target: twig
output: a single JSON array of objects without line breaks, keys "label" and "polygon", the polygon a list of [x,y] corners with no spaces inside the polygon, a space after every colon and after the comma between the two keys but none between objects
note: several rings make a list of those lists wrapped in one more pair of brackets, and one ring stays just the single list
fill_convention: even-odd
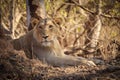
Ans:
[{"label": "twig", "polygon": [[103,17],[113,19],[120,20],[120,17],[107,15],[103,14],[100,15]]},{"label": "twig", "polygon": [[85,29],[82,33],[82,34],[79,35],[75,40],[73,44],[74,45],[75,45],[77,41],[85,32]]},{"label": "twig", "polygon": [[72,0],[73,3],[74,1],[74,5],[75,4],[84,10],[92,14],[96,14],[94,13],[96,12],[89,10],[76,2],[77,1]]}]

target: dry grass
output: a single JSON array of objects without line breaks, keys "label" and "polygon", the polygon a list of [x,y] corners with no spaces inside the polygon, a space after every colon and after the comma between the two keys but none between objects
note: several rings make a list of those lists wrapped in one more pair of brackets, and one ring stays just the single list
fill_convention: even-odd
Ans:
[{"label": "dry grass", "polygon": [[[98,66],[94,67],[91,67],[83,65],[76,66],[72,67],[53,67],[49,65],[45,64],[43,64],[37,59],[31,59],[27,58],[24,52],[25,51],[17,51],[13,49],[11,44],[7,41],[0,39],[0,80],[9,80],[7,79],[16,80],[48,80],[46,79],[53,80],[57,80],[55,79],[64,80],[91,80],[102,79],[100,78],[106,79],[106,77],[112,79],[112,78],[108,77],[111,75],[105,75],[107,76],[101,75],[102,70],[103,71],[107,73],[107,70],[106,72],[105,69],[109,66],[103,65]],[[113,74],[114,71],[115,73],[116,72],[116,69],[112,72],[109,72],[108,73]],[[119,78],[119,76],[113,78],[117,79]],[[109,70],[111,71],[113,69]],[[117,70],[118,73],[119,70]]]}]

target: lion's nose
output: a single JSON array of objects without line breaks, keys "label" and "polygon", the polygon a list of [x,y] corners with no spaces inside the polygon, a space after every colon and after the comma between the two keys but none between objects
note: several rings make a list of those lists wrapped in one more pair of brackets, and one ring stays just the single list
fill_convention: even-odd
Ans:
[{"label": "lion's nose", "polygon": [[42,37],[45,39],[46,39],[49,37],[47,36]]}]

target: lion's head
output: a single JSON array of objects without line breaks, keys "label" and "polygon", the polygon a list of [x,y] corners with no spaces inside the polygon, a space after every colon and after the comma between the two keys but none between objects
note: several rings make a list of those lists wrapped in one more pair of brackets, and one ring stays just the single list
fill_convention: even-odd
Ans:
[{"label": "lion's head", "polygon": [[54,26],[53,26],[52,22],[49,22],[51,21],[44,23],[46,22],[42,21],[40,22],[39,22],[33,30],[34,30],[33,37],[34,35],[34,37],[37,41],[38,42],[43,46],[48,47],[52,46],[54,44],[54,40],[55,40],[57,36],[56,36],[58,33],[58,31],[56,27]]}]

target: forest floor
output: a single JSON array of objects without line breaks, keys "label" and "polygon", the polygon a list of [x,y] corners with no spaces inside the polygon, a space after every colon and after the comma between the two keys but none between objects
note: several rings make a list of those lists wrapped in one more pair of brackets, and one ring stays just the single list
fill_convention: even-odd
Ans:
[{"label": "forest floor", "polygon": [[109,61],[111,62],[105,62],[105,64],[98,65],[94,67],[83,65],[76,66],[72,67],[73,66],[67,67],[53,67],[49,65],[45,64],[43,64],[37,59],[28,59],[23,51],[17,51],[13,49],[10,43],[5,40],[0,39],[0,80],[120,80],[120,54],[116,59]]}]

